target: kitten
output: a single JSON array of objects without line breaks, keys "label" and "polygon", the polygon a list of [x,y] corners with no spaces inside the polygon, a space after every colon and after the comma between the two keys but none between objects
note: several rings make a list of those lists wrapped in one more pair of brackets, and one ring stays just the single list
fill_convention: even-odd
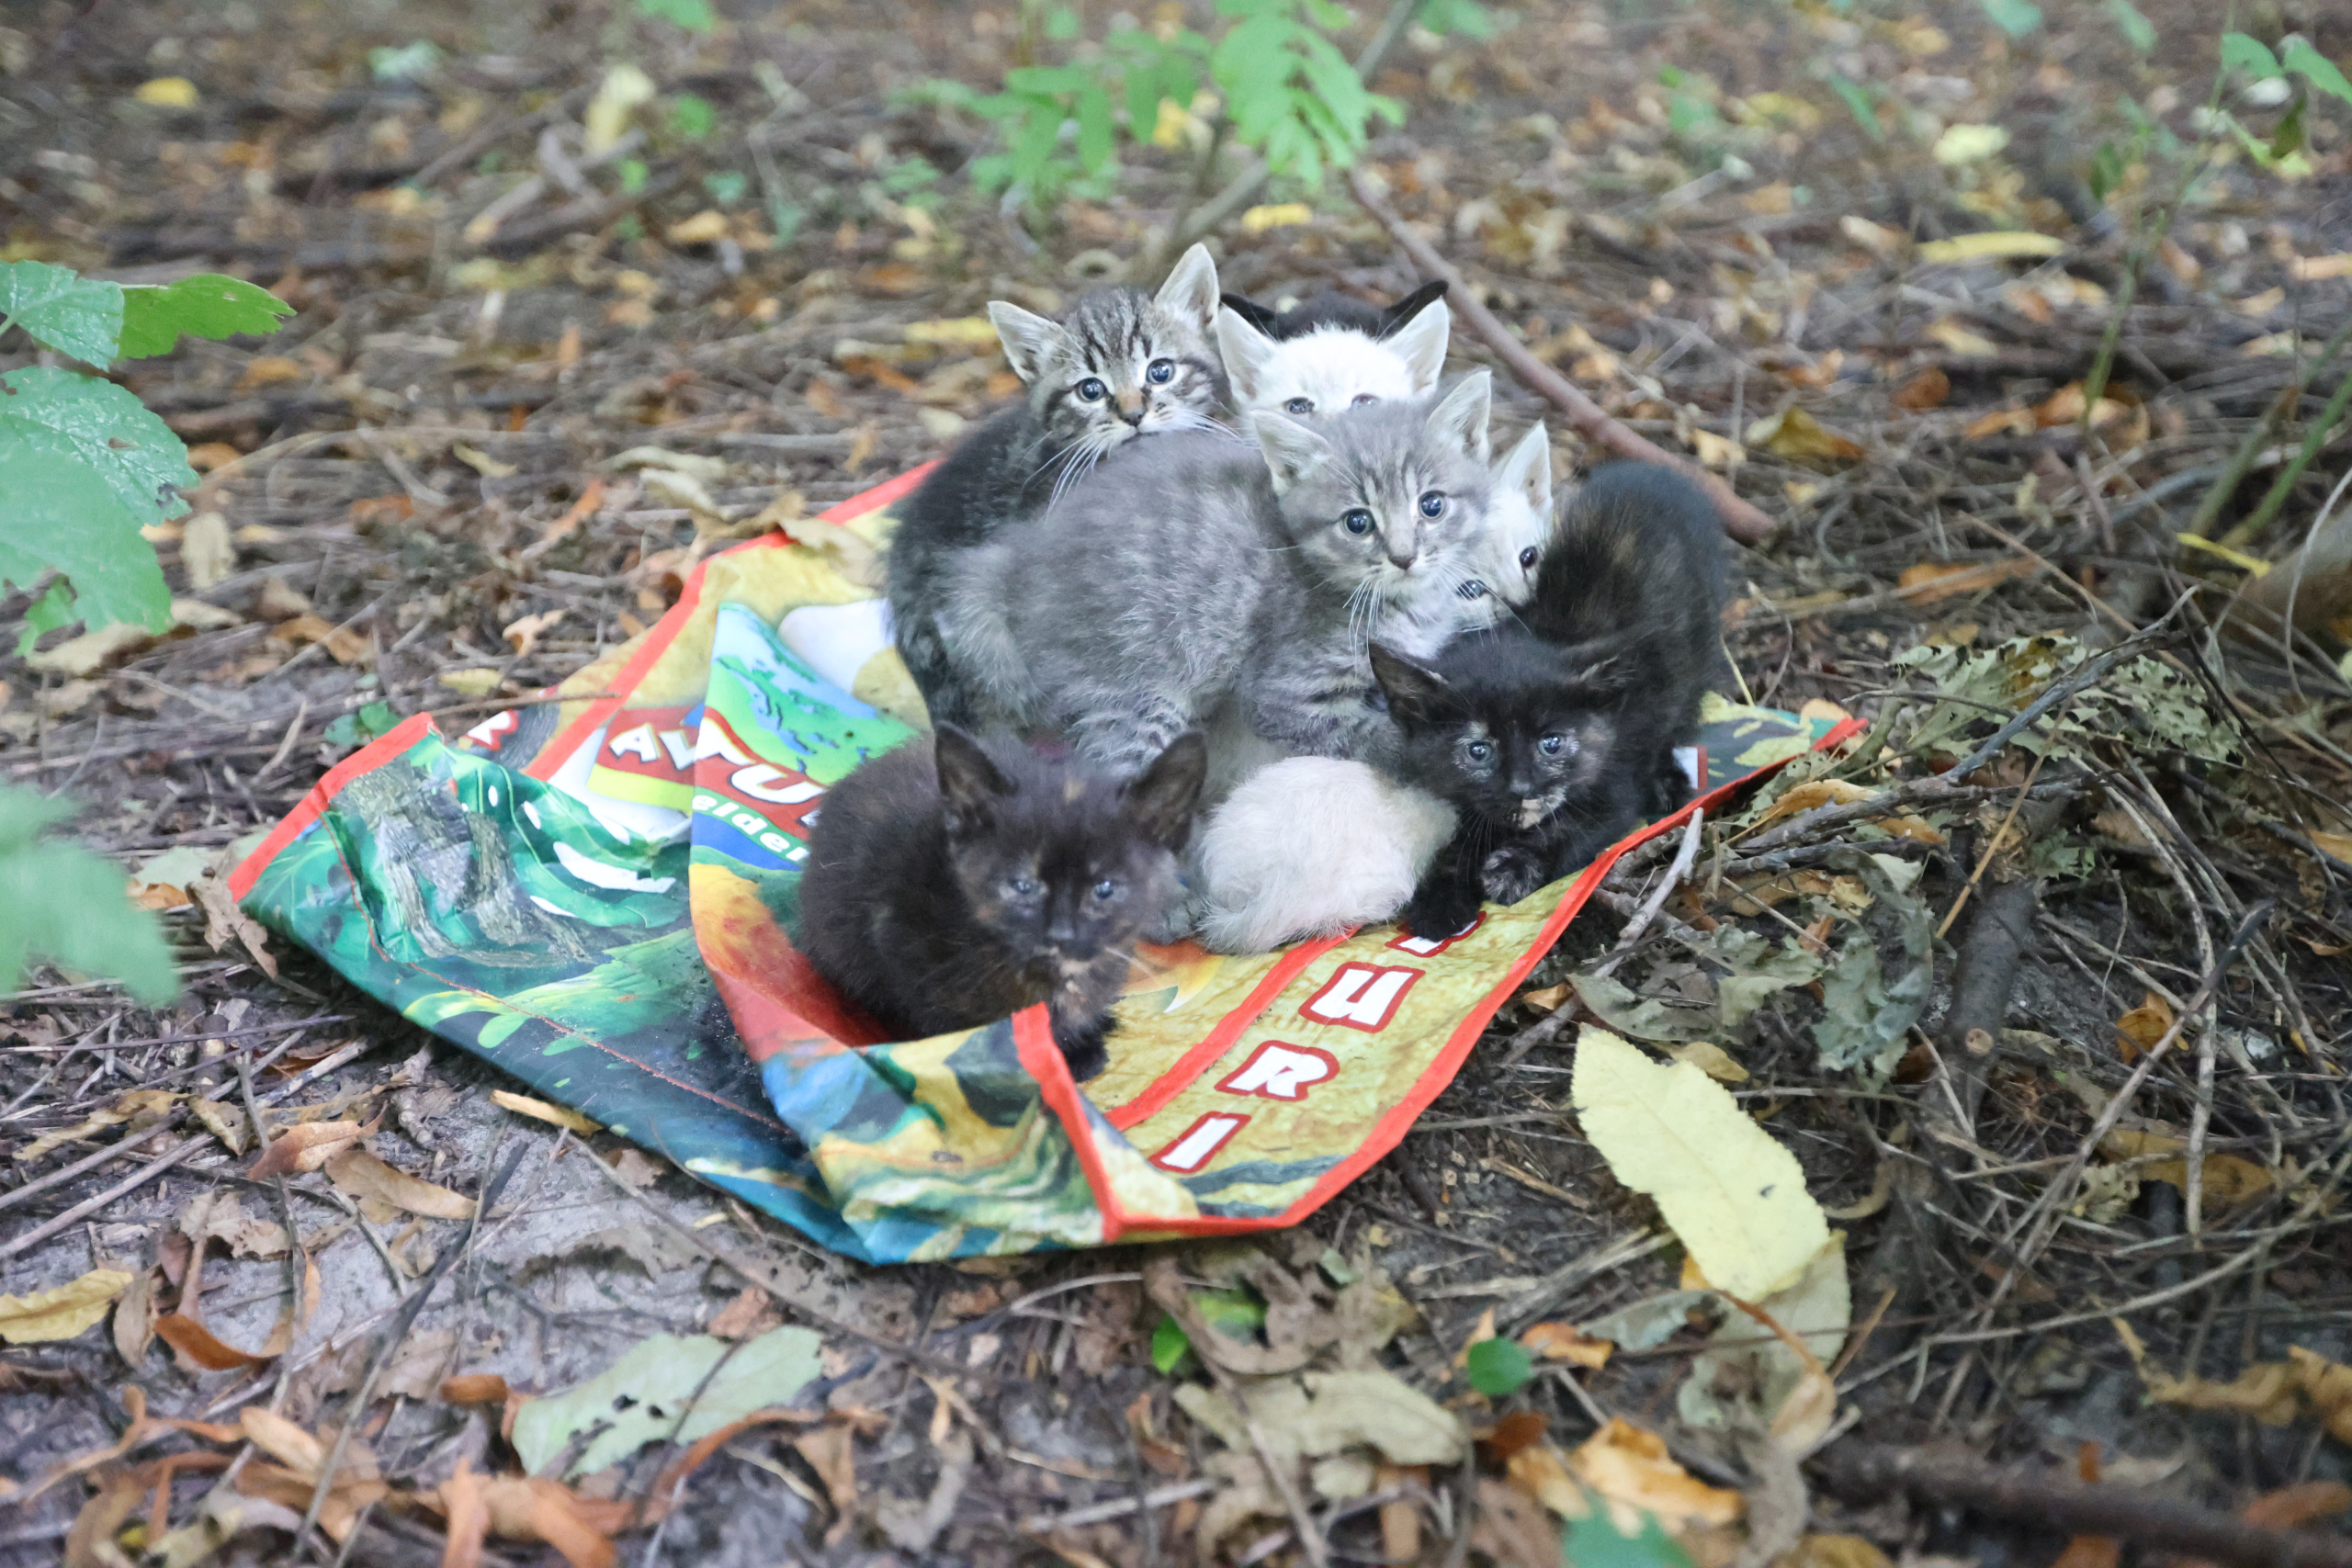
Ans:
[{"label": "kitten", "polygon": [[960,565],[943,627],[948,652],[1006,723],[1062,728],[1080,752],[1115,772],[1132,772],[1180,733],[1212,723],[1231,706],[1250,731],[1290,753],[1373,759],[1395,749],[1395,731],[1378,707],[1365,647],[1375,637],[1430,652],[1460,630],[1492,619],[1493,598],[1462,599],[1488,510],[1488,373],[1479,370],[1442,398],[1358,407],[1307,425],[1265,412],[1253,417],[1256,455],[1207,434],[1173,434],[1118,455],[1043,518],[972,552]]},{"label": "kitten", "polygon": [[1408,901],[1421,875],[1455,830],[1456,815],[1449,806],[1420,790],[1395,783],[1361,762],[1300,756],[1278,761],[1251,774],[1203,822],[1194,862],[1202,895],[1201,942],[1212,951],[1233,953],[1264,952],[1295,940],[1324,936],[1390,919]]},{"label": "kitten", "polygon": [[1540,423],[1530,429],[1496,467],[1493,481],[1495,501],[1489,515],[1489,541],[1477,581],[1480,586],[1498,595],[1506,607],[1523,606],[1534,594],[1542,555],[1554,529],[1550,442],[1545,425]]},{"label": "kitten", "polygon": [[1427,394],[1438,382],[1450,336],[1450,312],[1442,299],[1446,285],[1441,280],[1422,287],[1385,310],[1329,291],[1287,311],[1275,311],[1229,293],[1216,321],[1216,336],[1237,410],[1244,414],[1266,410],[1302,419],[1377,400],[1390,400]]},{"label": "kitten", "polygon": [[1642,819],[1680,806],[1690,789],[1673,750],[1696,739],[1701,697],[1720,666],[1721,527],[1704,493],[1679,474],[1649,465],[1619,462],[1594,472],[1542,558],[1536,592],[1515,626],[1459,638],[1429,660],[1377,645],[1370,659],[1403,740],[1398,775],[1455,806],[1463,823],[1404,910],[1405,922],[1419,936],[1450,936],[1475,919],[1481,897],[1511,904],[1588,862]]},{"label": "kitten", "polygon": [[1131,944],[1180,890],[1175,851],[1189,834],[1206,761],[1201,738],[1183,735],[1125,785],[1090,769],[1048,761],[1010,738],[980,740],[944,724],[934,734],[865,762],[830,791],[811,832],[799,896],[797,943],[819,972],[899,1038],[919,1039],[991,1021],[1039,1002],[1048,1006],[1054,1038],[1078,1080],[1102,1070],[1113,1006],[1129,974]]},{"label": "kitten", "polygon": [[1007,526],[1039,513],[1104,456],[1139,435],[1218,427],[1214,416],[1225,396],[1224,380],[1207,339],[1219,303],[1215,265],[1204,246],[1188,249],[1155,296],[1124,287],[1087,294],[1057,321],[996,300],[988,307],[1010,366],[1027,386],[1023,400],[975,430],[897,509],[898,524],[888,551],[888,592],[899,650],[935,722],[971,724],[975,716],[965,682],[943,654],[938,627],[947,570],[959,556]]}]

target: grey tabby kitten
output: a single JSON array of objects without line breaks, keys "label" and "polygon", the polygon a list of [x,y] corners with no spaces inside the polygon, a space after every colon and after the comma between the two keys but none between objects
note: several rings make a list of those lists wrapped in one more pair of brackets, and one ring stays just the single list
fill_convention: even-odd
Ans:
[{"label": "grey tabby kitten", "polygon": [[1378,761],[1399,745],[1372,678],[1367,649],[1372,638],[1431,652],[1457,632],[1491,623],[1498,598],[1460,594],[1477,567],[1490,499],[1487,426],[1491,378],[1480,369],[1442,396],[1351,408],[1307,425],[1268,412],[1252,416],[1256,453],[1213,434],[1182,434],[1121,452],[1037,522],[970,552],[957,564],[943,630],[949,657],[967,672],[995,722],[1063,728],[1082,755],[1117,773],[1133,773],[1186,730],[1246,731],[1283,753]]},{"label": "grey tabby kitten", "polygon": [[999,300],[988,306],[1008,361],[1027,387],[1022,402],[989,420],[970,434],[896,510],[899,521],[888,551],[888,591],[899,649],[935,723],[974,724],[978,716],[963,678],[942,650],[937,622],[946,604],[945,572],[959,557],[1005,527],[1041,513],[1107,454],[1139,435],[1185,430],[1222,430],[1212,416],[1225,395],[1224,379],[1208,337],[1220,299],[1214,263],[1203,246],[1187,251],[1156,295],[1125,286],[1089,293],[1055,321]]}]

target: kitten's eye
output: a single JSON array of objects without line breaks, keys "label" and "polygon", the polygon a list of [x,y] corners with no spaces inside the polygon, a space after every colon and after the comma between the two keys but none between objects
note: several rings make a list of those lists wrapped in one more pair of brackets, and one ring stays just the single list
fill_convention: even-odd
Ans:
[{"label": "kitten's eye", "polygon": [[1538,549],[1534,547],[1529,547],[1522,549],[1519,556],[1519,564],[1522,570],[1532,570],[1535,568],[1540,558]]},{"label": "kitten's eye", "polygon": [[1442,492],[1428,492],[1419,497],[1419,507],[1422,515],[1429,518],[1436,518],[1443,513],[1446,503],[1446,497]]},{"label": "kitten's eye", "polygon": [[1313,400],[1303,397],[1295,397],[1287,400],[1284,405],[1284,412],[1293,415],[1308,415],[1313,413],[1315,407]]},{"label": "kitten's eye", "polygon": [[1379,400],[1375,395],[1365,393],[1356,395],[1351,401],[1351,406],[1360,406],[1374,403]]},{"label": "kitten's eye", "polygon": [[1115,897],[1118,891],[1116,883],[1110,879],[1104,879],[1095,884],[1092,889],[1092,896],[1099,901],[1108,901]]},{"label": "kitten's eye", "polygon": [[1172,380],[1176,372],[1176,363],[1170,359],[1161,358],[1149,363],[1146,371],[1146,379],[1152,384],[1165,384]]},{"label": "kitten's eye", "polygon": [[1557,734],[1547,734],[1539,739],[1538,749],[1546,756],[1558,757],[1570,749],[1570,743],[1565,737]]},{"label": "kitten's eye", "polygon": [[1100,401],[1107,395],[1107,388],[1100,378],[1089,378],[1079,382],[1074,390],[1081,400],[1088,401]]},{"label": "kitten's eye", "polygon": [[1375,526],[1375,521],[1370,511],[1359,508],[1351,510],[1343,514],[1340,521],[1342,526],[1351,535],[1359,536],[1370,534]]},{"label": "kitten's eye", "polygon": [[1464,748],[1464,753],[1466,759],[1475,763],[1484,763],[1492,758],[1494,748],[1490,743],[1484,741],[1470,741]]},{"label": "kitten's eye", "polygon": [[1033,879],[1026,877],[1016,877],[1010,882],[1009,886],[1011,891],[1015,897],[1033,897],[1040,891],[1039,885]]}]

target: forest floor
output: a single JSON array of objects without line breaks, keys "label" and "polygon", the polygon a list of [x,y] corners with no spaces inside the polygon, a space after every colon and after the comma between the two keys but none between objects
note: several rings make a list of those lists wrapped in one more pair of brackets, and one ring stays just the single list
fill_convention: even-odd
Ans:
[{"label": "forest floor", "polygon": [[[598,1373],[647,1336],[806,1321],[828,1334],[806,1424],[740,1433],[694,1470],[662,1522],[603,1515],[571,1561],[703,1563],[1558,1562],[1546,1463],[1664,1517],[1696,1562],[2114,1563],[2116,1521],[1952,1483],[2094,1478],[2144,1503],[2331,1529],[2351,1499],[2352,1241],[2341,1221],[2352,1039],[2352,545],[2322,517],[2352,450],[2339,424],[2269,518],[2256,512],[2346,372],[2312,364],[2352,314],[2352,106],[2313,94],[2297,180],[2239,160],[2199,186],[2122,300],[2139,220],[2178,189],[2178,156],[2129,153],[2131,101],[2191,143],[2220,37],[2211,6],[2143,3],[2154,43],[2086,2],[2012,39],[1984,6],[1524,5],[1489,39],[1408,32],[1374,78],[1408,113],[1369,153],[1387,201],[1529,347],[1635,432],[1717,468],[1778,526],[1738,558],[1727,645],[1755,703],[1834,705],[1873,725],[1855,746],[1801,763],[1661,885],[1672,842],[1622,867],[1398,1149],[1298,1229],[1261,1241],[871,1269],[826,1255],[664,1164],[503,1109],[504,1076],[376,1005],[310,955],[207,919],[200,887],[390,717],[431,709],[452,729],[564,677],[660,616],[711,530],[610,460],[648,445],[723,461],[707,491],[726,520],[825,507],[936,455],[1011,382],[994,351],[907,333],[1008,299],[1046,311],[1101,279],[1151,281],[1169,227],[1226,177],[1185,148],[1129,150],[1120,181],[1029,220],[967,184],[987,126],[904,90],[940,76],[993,89],[1044,8],[913,0],[726,0],[713,38],[589,1],[38,1],[0,16],[0,250],[135,282],[222,269],[269,286],[299,311],[273,339],[191,344],[120,377],[192,445],[207,482],[159,544],[175,595],[212,607],[151,646],[0,655],[0,778],[87,803],[74,829],[164,904],[187,989],[161,1010],[51,973],[0,1007],[0,1294],[28,1295],[111,1266],[139,1279],[106,1331],[0,1353],[0,1563],[125,1562],[136,1517],[172,1562],[282,1562],[310,1490],[215,1491],[221,1461],[299,1478],[353,1421],[384,1481],[406,1493],[512,1471],[496,1409],[451,1402],[451,1371],[548,1393]],[[1681,1255],[1584,1135],[1567,1100],[1578,1031],[1599,1019],[1705,1065],[1797,1159],[1843,1232],[1852,1273],[1830,1443],[1813,1458],[1692,1423],[1685,1383],[1711,1340],[1684,1313],[1596,1367],[1569,1356],[1489,1401],[1459,1371],[1472,1339],[1592,1322],[1676,1288]],[[1194,1279],[1253,1281],[1318,1366],[1380,1364],[1487,1434],[1460,1465],[1394,1464],[1292,1499],[1177,1400],[1204,1370],[1157,1371],[1144,1269],[1168,1250]],[[506,1199],[479,1224],[356,1206],[322,1175],[258,1181],[187,1094],[373,1117],[382,1161],[463,1193],[523,1148]],[[1211,236],[1225,287],[1267,299],[1329,285],[1387,299],[1419,275],[1341,180]],[[326,1516],[351,1562],[552,1562],[524,1529],[447,1557],[439,1517],[337,1489]],[[575,126],[620,61],[656,85],[629,167],[580,168]],[[2287,0],[2239,20],[2352,61],[2352,13]],[[285,1353],[251,1357],[288,1307],[282,1191],[322,1290]],[[1595,457],[1536,392],[1498,369],[1498,428],[1549,418],[1563,479]],[[2042,740],[1939,773],[2054,681]],[[643,1500],[675,1448],[657,1442],[580,1488],[588,1501]],[[2051,235],[2040,256],[1921,250],[1973,232]],[[394,1311],[449,1247],[468,1265],[413,1323]],[[1907,1495],[1868,1468],[1902,1450],[1950,1468]],[[1363,1275],[1401,1311],[1376,1334],[1334,1289]],[[2108,396],[2085,430],[2083,381],[2120,321]],[[370,62],[424,39],[439,63],[402,78]],[[161,1295],[215,1341],[162,1336]],[[1500,362],[1456,320],[1455,367]],[[1637,1464],[1612,1414],[1666,1438]],[[1599,974],[1652,891],[1664,908]],[[368,1410],[349,1404],[399,1321]],[[757,1261],[753,1292],[710,1252]]]}]

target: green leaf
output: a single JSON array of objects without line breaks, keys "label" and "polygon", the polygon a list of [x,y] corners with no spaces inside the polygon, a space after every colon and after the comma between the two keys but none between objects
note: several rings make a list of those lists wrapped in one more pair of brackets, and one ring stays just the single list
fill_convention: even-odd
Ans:
[{"label": "green leaf", "polygon": [[17,654],[21,659],[32,652],[41,635],[74,624],[80,616],[70,583],[61,579],[51,584],[48,590],[28,607],[17,643]]},{"label": "green leaf", "polygon": [[702,183],[707,193],[722,207],[731,207],[742,199],[748,189],[748,178],[739,171],[715,171],[705,175]]},{"label": "green leaf", "polygon": [[639,14],[651,18],[667,20],[686,30],[697,33],[707,33],[716,29],[717,18],[707,0],[634,0]]},{"label": "green leaf", "polygon": [[1849,79],[1834,73],[1826,78],[1827,84],[1839,96],[1869,140],[1874,143],[1883,142],[1883,133],[1877,118],[1875,104],[1866,89]]},{"label": "green leaf", "polygon": [[2278,60],[2285,70],[2301,75],[2315,88],[2347,103],[2352,103],[2352,82],[2338,66],[2306,40],[2298,38],[2288,42]]},{"label": "green leaf", "polygon": [[169,626],[169,596],[153,547],[139,533],[141,526],[186,513],[188,504],[173,489],[197,484],[181,441],[122,387],[60,368],[30,367],[0,377],[0,495],[11,498],[0,511],[0,581],[28,586],[50,568],[72,581],[81,614],[92,627],[126,620],[160,632]]},{"label": "green leaf", "polygon": [[26,260],[0,266],[0,316],[20,327],[40,344],[104,368],[116,355],[124,323],[124,291],[119,285],[83,277],[68,268]]},{"label": "green leaf", "polygon": [[1640,1533],[1629,1537],[1620,1533],[1613,1520],[1611,1507],[1587,1494],[1592,1505],[1583,1517],[1570,1520],[1564,1542],[1564,1562],[1567,1568],[1692,1568],[1690,1557],[1667,1532],[1655,1516],[1644,1511]]},{"label": "green leaf", "polygon": [[1330,0],[1304,0],[1308,17],[1316,26],[1328,30],[1345,29],[1356,19],[1343,7]]},{"label": "green leaf", "polygon": [[650,167],[642,159],[628,158],[620,161],[617,166],[621,187],[624,194],[634,194],[643,189],[650,176]]},{"label": "green leaf", "polygon": [[2225,32],[2219,46],[2222,67],[2244,72],[2256,80],[2271,79],[2284,74],[2281,66],[2267,46],[2248,35],[2238,32]]},{"label": "green leaf", "polygon": [[1475,0],[1426,0],[1415,16],[1416,24],[1439,36],[1456,34],[1481,39],[1493,36],[1500,28],[1487,6]]},{"label": "green leaf", "polygon": [[1075,107],[1078,125],[1077,148],[1081,164],[1090,173],[1101,170],[1108,164],[1113,152],[1114,122],[1111,105],[1107,94],[1099,85],[1090,84],[1077,95]]},{"label": "green leaf", "polygon": [[2119,186],[2126,170],[2123,156],[2112,142],[2102,142],[2094,156],[2088,180],[2089,188],[2095,201],[2103,203],[2109,193]]},{"label": "green leaf", "polygon": [[605,1469],[650,1443],[666,1440],[684,1446],[766,1405],[787,1405],[820,1371],[821,1337],[808,1329],[782,1326],[734,1348],[712,1337],[655,1336],[640,1342],[601,1375],[559,1394],[532,1400],[515,1417],[512,1440],[527,1471],[538,1474],[558,1461],[575,1436],[604,1427],[564,1471],[568,1478]]},{"label": "green leaf", "polygon": [[47,837],[44,831],[74,814],[72,804],[11,786],[0,786],[0,996],[19,990],[28,964],[46,961],[74,973],[120,980],[138,1001],[153,1006],[169,1000],[178,990],[177,977],[157,919],[129,903],[122,869],[76,844]]},{"label": "green leaf", "polygon": [[388,703],[379,700],[338,717],[324,729],[324,739],[333,744],[350,747],[358,746],[390,732],[401,722],[399,716]]},{"label": "green leaf", "polygon": [[371,75],[379,82],[407,81],[430,74],[441,62],[442,52],[432,41],[420,39],[405,45],[372,48],[368,54]]},{"label": "green leaf", "polygon": [[1013,92],[1031,95],[1055,95],[1076,92],[1091,85],[1091,79],[1083,70],[1075,66],[1031,67],[1015,67],[1006,73],[1005,81],[1007,88]]},{"label": "green leaf", "polygon": [[1150,1356],[1154,1369],[1165,1375],[1173,1375],[1191,1351],[1189,1337],[1172,1315],[1163,1314],[1151,1337]]},{"label": "green leaf", "polygon": [[1045,22],[1045,34],[1050,40],[1064,41],[1077,38],[1080,29],[1080,18],[1074,9],[1067,5],[1056,5],[1048,10]]},{"label": "green leaf", "polygon": [[681,94],[672,102],[670,115],[671,128],[676,133],[691,141],[700,141],[707,137],[716,130],[718,118],[717,110],[709,101],[695,94]]},{"label": "green leaf", "polygon": [[2157,29],[2131,0],[2106,0],[2106,9],[2132,49],[2143,55],[2153,52],[2158,41]]},{"label": "green leaf", "polygon": [[2304,123],[2305,100],[2297,100],[2273,130],[2268,145],[2269,156],[2266,163],[2274,166],[2302,151],[2306,144],[2306,135]]},{"label": "green leaf", "polygon": [[166,286],[128,286],[123,288],[123,318],[119,355],[125,358],[149,357],[171,352],[182,334],[219,340],[240,334],[265,335],[275,332],[282,320],[296,313],[293,307],[258,286],[225,275],[198,273]]},{"label": "green leaf", "polygon": [[2019,39],[2040,28],[2043,19],[2041,9],[2029,0],[1980,0],[1986,16],[2011,39]]},{"label": "green leaf", "polygon": [[1468,1381],[1476,1391],[1490,1397],[1499,1397],[1517,1391],[1532,1378],[1533,1365],[1531,1354],[1514,1340],[1498,1337],[1478,1341],[1468,1348],[1465,1367]]}]

